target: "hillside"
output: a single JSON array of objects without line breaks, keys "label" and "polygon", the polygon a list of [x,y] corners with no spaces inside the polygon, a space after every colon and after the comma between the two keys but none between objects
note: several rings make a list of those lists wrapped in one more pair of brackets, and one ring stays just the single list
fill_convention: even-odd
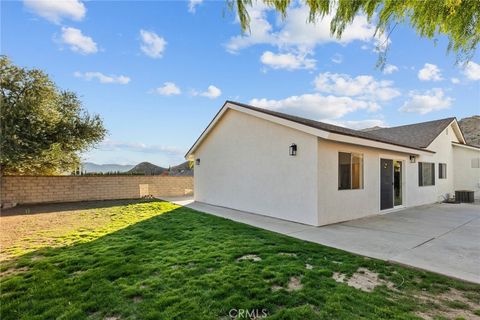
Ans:
[{"label": "hillside", "polygon": [[128,171],[128,173],[134,174],[153,175],[160,175],[164,172],[169,170],[168,169],[158,166],[148,162],[141,162]]},{"label": "hillside", "polygon": [[468,144],[474,145],[476,146],[480,146],[480,118],[479,114],[474,116],[465,118],[459,120],[459,124],[464,134],[466,140]]},{"label": "hillside", "polygon": [[375,127],[363,128],[365,129],[360,129],[360,131],[367,132],[376,130],[381,129],[383,128],[379,126],[373,126]]},{"label": "hillside", "polygon": [[86,162],[82,163],[82,171],[86,173],[98,173],[119,172],[126,172],[128,171],[134,167],[134,165],[130,165],[108,164],[97,164],[90,162]]},{"label": "hillside", "polygon": [[193,169],[194,168],[190,167],[190,162],[188,161],[186,161],[176,166],[172,166],[170,169],[169,174],[171,176],[193,176]]}]

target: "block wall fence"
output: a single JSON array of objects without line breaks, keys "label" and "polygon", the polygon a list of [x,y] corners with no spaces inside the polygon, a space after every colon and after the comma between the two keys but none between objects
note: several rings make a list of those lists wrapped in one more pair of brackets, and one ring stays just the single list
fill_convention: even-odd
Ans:
[{"label": "block wall fence", "polygon": [[164,197],[183,196],[193,194],[193,177],[189,176],[176,177],[162,176],[2,176],[0,179],[0,188],[1,204],[21,204],[32,203],[65,202],[96,200],[133,199],[142,197],[148,195],[152,195],[156,197]]}]

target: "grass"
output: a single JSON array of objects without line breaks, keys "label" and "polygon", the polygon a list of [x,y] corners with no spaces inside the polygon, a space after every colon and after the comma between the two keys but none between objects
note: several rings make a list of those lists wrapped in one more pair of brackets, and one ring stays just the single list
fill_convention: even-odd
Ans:
[{"label": "grass", "polygon": [[[310,243],[159,201],[136,201],[108,207],[94,208],[77,211],[81,223],[74,223],[68,229],[59,224],[57,234],[53,226],[46,232],[41,233],[31,249],[21,237],[4,250],[9,250],[9,260],[2,263],[0,319],[11,319],[228,319],[230,309],[265,310],[271,319],[417,319],[420,314],[439,318],[458,315],[459,309],[471,305],[466,315],[474,317],[480,308],[477,301],[480,294],[480,286],[466,283],[431,273],[415,270],[360,256],[316,244]],[[331,277],[336,273],[343,274],[348,280],[359,268],[365,268],[378,275],[382,282],[371,292],[366,292],[336,281]],[[460,292],[462,301],[441,303],[434,298],[438,295],[446,296],[451,289]],[[289,286],[294,278],[301,284],[293,288]],[[246,254],[260,259],[242,259]]]}]

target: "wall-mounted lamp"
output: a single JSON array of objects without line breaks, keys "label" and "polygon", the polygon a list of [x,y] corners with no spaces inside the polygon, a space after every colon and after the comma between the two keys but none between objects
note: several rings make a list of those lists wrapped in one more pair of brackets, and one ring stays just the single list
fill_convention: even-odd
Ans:
[{"label": "wall-mounted lamp", "polygon": [[411,163],[415,163],[416,161],[416,156],[414,155],[410,155],[410,161]]},{"label": "wall-mounted lamp", "polygon": [[200,164],[200,158],[197,158],[195,161],[196,165],[199,166]]},{"label": "wall-mounted lamp", "polygon": [[292,156],[296,156],[297,154],[297,145],[295,144],[291,144],[289,148],[289,155]]}]

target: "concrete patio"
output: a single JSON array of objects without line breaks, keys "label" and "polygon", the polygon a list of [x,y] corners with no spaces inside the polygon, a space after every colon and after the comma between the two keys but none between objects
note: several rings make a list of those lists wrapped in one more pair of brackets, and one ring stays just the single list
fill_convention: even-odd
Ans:
[{"label": "concrete patio", "polygon": [[168,198],[164,199],[196,210],[283,234],[300,239],[340,249],[354,253],[423,269],[471,282],[480,283],[480,206],[472,204],[436,204],[406,209],[401,211],[320,227],[315,227],[221,207],[195,202],[190,198]]}]

